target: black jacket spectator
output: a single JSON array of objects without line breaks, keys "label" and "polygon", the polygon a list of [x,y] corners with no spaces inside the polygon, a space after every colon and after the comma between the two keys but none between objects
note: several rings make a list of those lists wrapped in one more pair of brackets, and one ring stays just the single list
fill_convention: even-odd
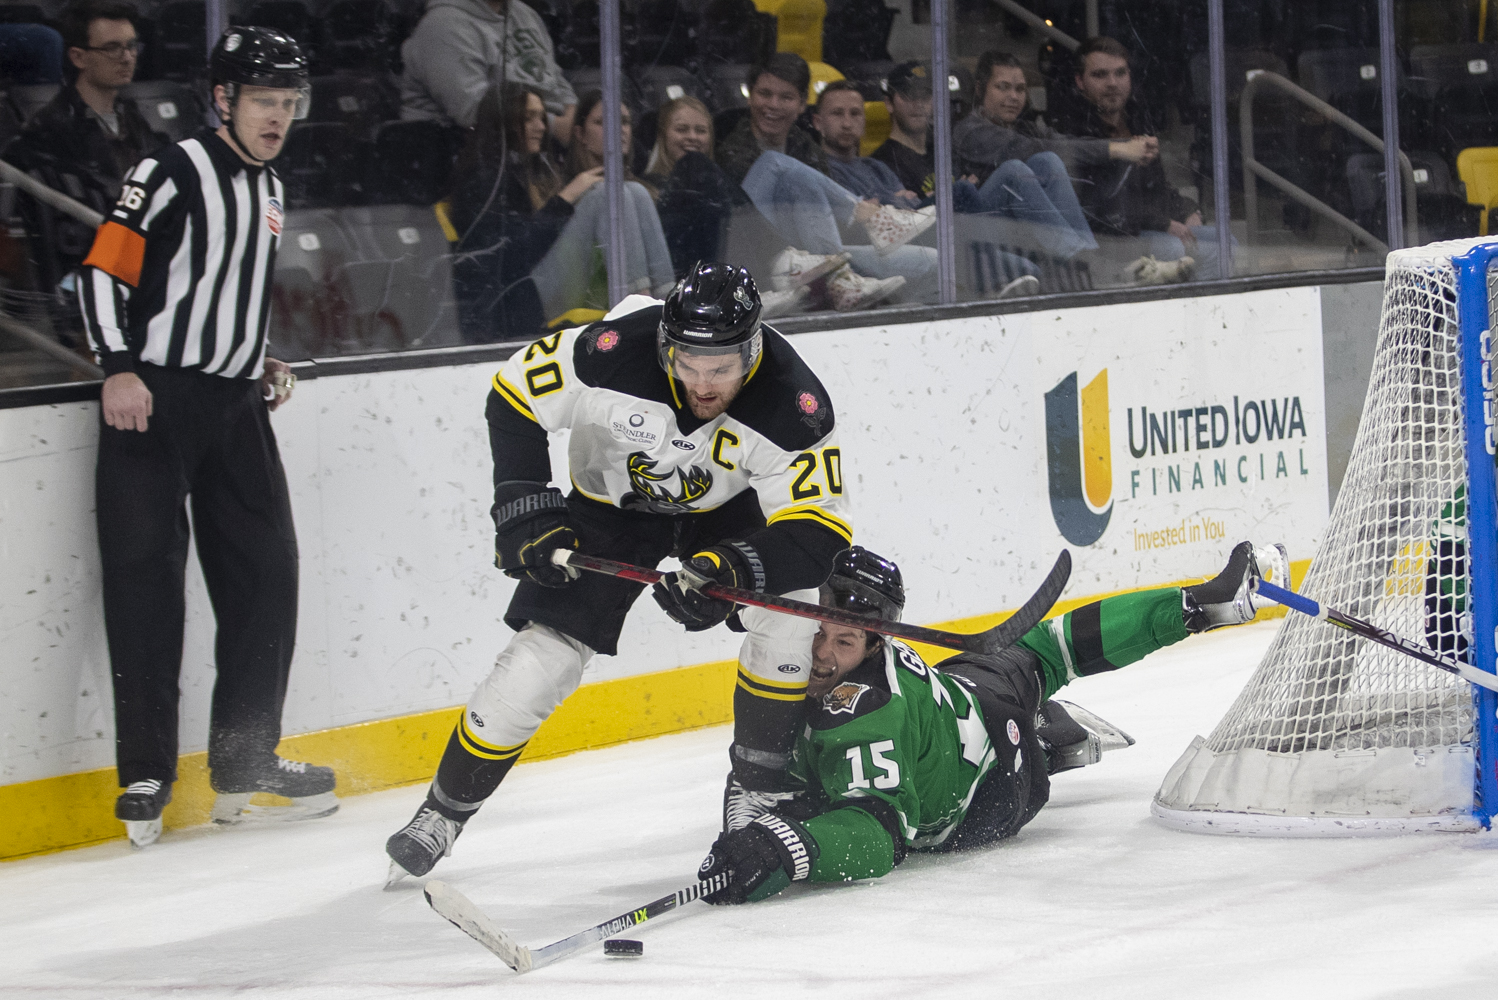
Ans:
[{"label": "black jacket spectator", "polygon": [[[72,85],[68,85],[32,117],[23,131],[5,150],[5,159],[48,185],[107,215],[121,192],[124,176],[146,155],[169,142],[168,137],[152,131],[133,103],[120,97],[115,103],[117,131],[112,132]],[[94,228],[28,198],[22,200],[29,230],[40,237],[42,249],[37,261],[43,286],[49,289],[82,262],[93,242]]]},{"label": "black jacket spectator", "polygon": [[[528,338],[544,329],[546,316],[530,272],[551,247],[573,214],[573,206],[555,192],[561,187],[560,178],[542,154],[526,155],[519,125],[530,89],[511,84],[492,90],[478,105],[476,128],[455,169],[456,182],[450,201],[450,219],[460,238],[454,252],[453,279],[463,338],[469,344]],[[507,140],[501,135],[510,121]]]},{"label": "black jacket spectator", "polygon": [[[1120,160],[1107,160],[1080,165],[1073,173],[1081,204],[1095,230],[1116,235],[1136,236],[1143,230],[1167,232],[1172,221],[1183,222],[1199,209],[1197,203],[1181,194],[1167,179],[1162,162],[1158,158],[1143,166]],[[1057,125],[1061,130],[1079,136],[1118,140],[1089,103],[1078,101],[1080,107]],[[1125,109],[1130,133],[1136,136],[1157,134],[1140,103],[1131,97]]]},{"label": "black jacket spectator", "polygon": [[[718,164],[735,183],[741,184],[762,151],[755,137],[748,117],[746,115],[727,137],[717,144],[716,157]],[[809,134],[797,126],[792,126],[787,137],[785,154],[823,173],[828,173],[826,158],[819,143]]]}]

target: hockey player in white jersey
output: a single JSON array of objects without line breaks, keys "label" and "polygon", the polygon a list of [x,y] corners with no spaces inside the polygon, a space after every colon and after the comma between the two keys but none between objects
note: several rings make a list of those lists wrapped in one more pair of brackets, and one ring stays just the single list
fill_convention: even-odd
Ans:
[{"label": "hockey player in white jersey", "polygon": [[[387,841],[392,878],[426,874],[450,849],[465,823],[498,786],[539,726],[579,684],[584,666],[595,653],[614,654],[627,611],[644,587],[625,580],[557,568],[549,557],[561,547],[649,567],[674,554],[683,563],[652,590],[656,603],[691,632],[725,624],[744,634],[734,699],[734,736],[724,810],[739,825],[788,795],[786,774],[808,683],[814,622],[713,600],[700,592],[713,583],[811,600],[852,537],[831,400],[820,382],[781,335],[760,325],[760,299],[749,272],[724,263],[697,264],[663,303],[640,296],[627,298],[600,322],[542,338],[510,358],[494,378],[486,407],[495,469],[496,565],[519,582],[505,618],[516,634],[466,707],[452,735],[426,799],[411,822]],[[552,487],[547,434],[569,429],[570,494]]]}]

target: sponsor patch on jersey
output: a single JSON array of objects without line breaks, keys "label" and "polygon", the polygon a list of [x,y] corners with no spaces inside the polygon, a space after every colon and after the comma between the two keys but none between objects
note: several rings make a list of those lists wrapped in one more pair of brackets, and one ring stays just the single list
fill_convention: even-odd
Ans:
[{"label": "sponsor patch on jersey", "polygon": [[481,716],[477,712],[470,710],[469,715],[471,721],[476,727],[483,728],[485,724]]},{"label": "sponsor patch on jersey", "polygon": [[823,709],[830,714],[854,714],[859,700],[870,690],[870,686],[851,682],[845,682],[838,685],[822,697]]},{"label": "sponsor patch on jersey", "polygon": [[1021,739],[1020,731],[1014,719],[1008,719],[1006,726],[1006,733],[1011,743],[1016,746],[1019,746]]},{"label": "sponsor patch on jersey", "polygon": [[800,664],[788,663],[779,665],[776,669],[782,673],[791,674],[800,672],[802,668]]},{"label": "sponsor patch on jersey", "polygon": [[671,444],[675,447],[682,450],[691,451],[696,449],[696,445],[690,441],[682,439],[672,439]]},{"label": "sponsor patch on jersey", "polygon": [[614,437],[637,447],[652,448],[664,438],[666,421],[663,417],[657,415],[632,411],[625,407],[615,407],[610,414],[609,423]]},{"label": "sponsor patch on jersey", "polygon": [[283,232],[284,212],[279,199],[272,198],[267,201],[266,220],[267,226],[272,235],[279,237]]}]

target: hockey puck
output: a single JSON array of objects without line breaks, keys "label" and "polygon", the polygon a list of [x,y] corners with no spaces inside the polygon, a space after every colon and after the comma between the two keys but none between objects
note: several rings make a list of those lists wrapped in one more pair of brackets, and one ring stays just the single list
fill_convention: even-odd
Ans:
[{"label": "hockey puck", "polygon": [[604,952],[606,956],[615,957],[643,957],[643,942],[637,940],[621,939],[611,939],[604,942]]}]

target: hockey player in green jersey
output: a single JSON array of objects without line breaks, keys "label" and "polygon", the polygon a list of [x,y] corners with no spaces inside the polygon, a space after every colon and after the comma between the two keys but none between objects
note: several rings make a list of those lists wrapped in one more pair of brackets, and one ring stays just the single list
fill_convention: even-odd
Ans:
[{"label": "hockey player in green jersey", "polygon": [[[804,787],[795,798],[736,826],[733,815],[701,867],[700,878],[730,872],[730,885],[707,900],[714,903],[757,902],[796,881],[839,882],[883,876],[912,850],[951,851],[983,846],[1017,833],[1048,801],[1050,774],[1097,761],[1103,748],[1133,741],[1078,707],[1050,699],[1071,680],[1123,667],[1194,633],[1252,621],[1257,609],[1250,589],[1255,578],[1288,579],[1288,560],[1282,547],[1255,550],[1247,541],[1235,547],[1225,571],[1209,582],[1186,588],[1163,588],[1103,599],[1036,625],[1017,644],[994,656],[962,653],[932,668],[909,645],[861,630],[825,623],[814,638],[805,727],[795,747],[791,773]],[[905,603],[900,571],[893,563],[855,546],[840,557],[821,591],[821,604],[897,621]]]}]

